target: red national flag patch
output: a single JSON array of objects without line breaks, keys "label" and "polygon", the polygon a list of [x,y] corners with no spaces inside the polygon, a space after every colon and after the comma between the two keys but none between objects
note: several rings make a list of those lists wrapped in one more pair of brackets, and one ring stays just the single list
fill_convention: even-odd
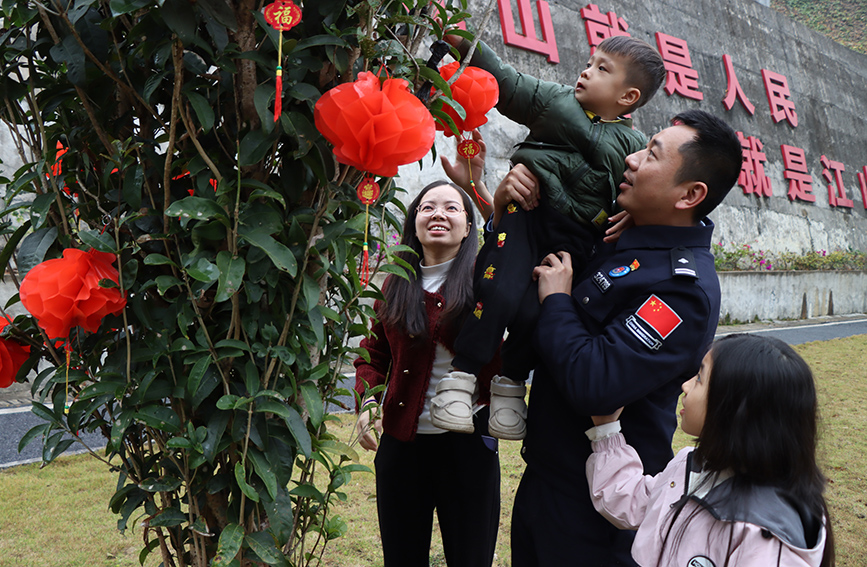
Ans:
[{"label": "red national flag patch", "polygon": [[658,332],[662,339],[666,339],[680,324],[682,321],[681,317],[663,301],[655,295],[651,295],[642,305],[635,314]]}]

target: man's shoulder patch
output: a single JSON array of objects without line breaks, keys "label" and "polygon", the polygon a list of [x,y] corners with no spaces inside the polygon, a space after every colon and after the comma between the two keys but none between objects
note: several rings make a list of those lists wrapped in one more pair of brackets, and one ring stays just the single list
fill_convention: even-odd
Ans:
[{"label": "man's shoulder patch", "polygon": [[671,264],[672,276],[683,276],[697,279],[698,277],[696,262],[692,251],[684,247],[679,247],[671,250]]}]

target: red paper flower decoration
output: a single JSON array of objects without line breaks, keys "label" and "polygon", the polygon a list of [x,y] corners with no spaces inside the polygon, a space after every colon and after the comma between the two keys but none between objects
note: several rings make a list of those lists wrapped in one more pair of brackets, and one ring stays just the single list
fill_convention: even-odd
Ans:
[{"label": "red paper flower decoration", "polygon": [[[14,383],[17,373],[29,356],[29,346],[23,346],[14,340],[8,339],[0,338],[0,388],[5,388]],[[0,317],[0,333],[10,322],[4,317]]]},{"label": "red paper flower decoration", "polygon": [[[487,119],[486,114],[498,103],[499,93],[498,84],[492,74],[480,68],[467,66],[461,75],[451,86],[453,99],[461,105],[466,111],[466,118],[461,119],[450,106],[444,105],[442,110],[454,120],[459,131],[470,131],[486,123]],[[446,82],[452,77],[459,67],[460,63],[454,62],[440,68],[440,74]],[[436,122],[436,129],[444,132],[447,137],[454,136],[452,132],[439,122]]]},{"label": "red paper flower decoration", "polygon": [[22,282],[19,292],[22,304],[37,320],[39,325],[51,339],[68,337],[73,327],[80,326],[90,332],[95,332],[106,315],[119,313],[127,302],[124,294],[120,289],[100,287],[99,282],[105,279],[118,283],[119,273],[111,264],[117,259],[115,255],[94,250],[86,252],[71,248],[63,251],[63,257],[43,262],[30,270]]},{"label": "red paper flower decoration", "polygon": [[380,80],[371,72],[361,72],[356,81],[337,86],[324,94],[315,105],[314,114],[316,127],[334,147],[334,154],[340,162],[377,175],[389,177],[397,174],[398,166],[417,161],[427,154],[434,142],[435,126],[433,118],[427,109],[408,88],[408,83],[401,79],[386,79],[380,87]]}]

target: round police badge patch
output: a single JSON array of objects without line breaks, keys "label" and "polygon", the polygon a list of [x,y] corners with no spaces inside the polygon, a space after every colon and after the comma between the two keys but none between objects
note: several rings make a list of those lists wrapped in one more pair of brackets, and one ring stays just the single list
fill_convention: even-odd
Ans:
[{"label": "round police badge patch", "polygon": [[615,278],[624,276],[630,272],[631,268],[628,266],[620,266],[609,271],[609,276]]},{"label": "round police badge patch", "polygon": [[696,556],[691,558],[685,567],[716,567],[712,560],[705,556]]}]

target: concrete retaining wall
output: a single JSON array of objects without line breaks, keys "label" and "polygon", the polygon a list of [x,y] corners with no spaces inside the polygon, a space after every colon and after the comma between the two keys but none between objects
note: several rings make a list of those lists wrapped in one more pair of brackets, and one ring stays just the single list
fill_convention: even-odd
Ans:
[{"label": "concrete retaining wall", "polygon": [[751,321],[757,318],[761,320],[801,319],[829,315],[839,315],[857,313],[867,313],[867,271],[773,271],[769,272],[719,272],[722,297],[720,319],[725,320],[727,316],[731,321]]}]

